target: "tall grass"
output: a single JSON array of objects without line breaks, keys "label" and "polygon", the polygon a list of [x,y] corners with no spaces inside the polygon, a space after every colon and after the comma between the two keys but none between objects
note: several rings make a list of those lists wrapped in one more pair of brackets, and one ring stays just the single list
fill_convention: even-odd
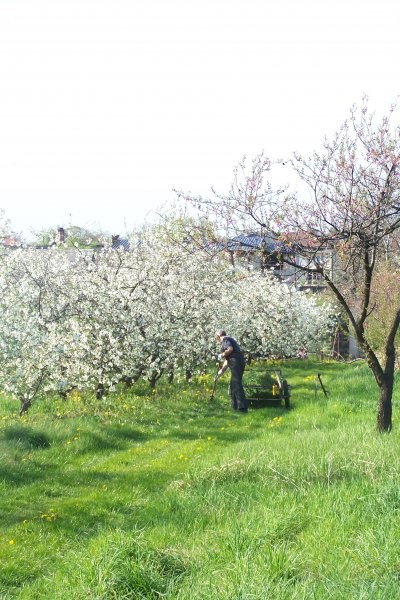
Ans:
[{"label": "tall grass", "polygon": [[[394,429],[390,435],[375,434],[376,387],[363,362],[347,365],[330,362],[289,361],[279,365],[292,388],[292,411],[279,407],[254,408],[246,415],[229,412],[225,381],[220,383],[214,400],[209,401],[213,376],[202,376],[190,382],[162,383],[155,394],[140,384],[98,401],[75,392],[65,401],[53,398],[36,406],[22,419],[16,416],[17,407],[4,398],[0,418],[0,599],[159,599],[181,600],[298,599],[400,599],[399,474],[399,435],[396,425],[396,395]],[[325,397],[315,374],[319,373],[329,395]]]}]

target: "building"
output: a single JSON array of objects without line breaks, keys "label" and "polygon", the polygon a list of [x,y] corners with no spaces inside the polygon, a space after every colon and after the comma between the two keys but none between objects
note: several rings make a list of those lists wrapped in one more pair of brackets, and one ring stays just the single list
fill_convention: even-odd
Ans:
[{"label": "building", "polygon": [[[326,286],[322,276],[316,268],[318,262],[328,266],[329,270],[332,276],[334,266],[333,253],[326,249],[315,249],[298,242],[292,243],[289,236],[285,236],[285,243],[267,234],[261,235],[254,233],[248,233],[231,238],[226,242],[222,242],[218,245],[233,266],[236,265],[248,268],[256,269],[272,274],[283,282],[291,285],[300,290],[310,290],[314,292],[322,291]],[[307,257],[307,247],[310,248],[310,258]]]}]

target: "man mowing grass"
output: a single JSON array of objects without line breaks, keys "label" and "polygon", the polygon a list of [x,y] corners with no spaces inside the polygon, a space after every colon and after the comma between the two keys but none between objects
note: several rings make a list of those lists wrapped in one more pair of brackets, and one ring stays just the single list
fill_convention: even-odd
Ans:
[{"label": "man mowing grass", "polygon": [[227,336],[225,331],[221,329],[215,332],[215,339],[220,345],[220,353],[217,360],[224,361],[216,376],[218,379],[229,367],[231,374],[229,389],[229,393],[231,400],[231,408],[236,411],[243,412],[248,412],[248,405],[242,383],[242,379],[245,367],[245,360],[239,345],[234,338]]}]

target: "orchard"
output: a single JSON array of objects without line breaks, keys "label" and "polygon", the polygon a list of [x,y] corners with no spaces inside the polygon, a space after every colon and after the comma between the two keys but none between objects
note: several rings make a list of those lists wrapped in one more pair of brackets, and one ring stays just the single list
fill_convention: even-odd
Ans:
[{"label": "orchard", "polygon": [[240,340],[244,351],[249,358],[264,358],[294,356],[300,351],[317,351],[323,347],[335,323],[332,306],[324,304],[260,272],[232,267],[220,256],[211,256],[206,251],[183,243],[173,243],[162,227],[131,234],[130,251],[116,250],[106,247],[99,251],[55,247],[45,249],[21,248],[3,253],[0,262],[1,307],[3,316],[0,325],[0,388],[19,402],[21,415],[27,411],[33,402],[50,393],[65,395],[73,389],[90,390],[100,396],[121,382],[132,383],[139,378],[145,378],[152,387],[162,375],[174,376],[206,369],[216,349],[212,332],[222,326]]}]

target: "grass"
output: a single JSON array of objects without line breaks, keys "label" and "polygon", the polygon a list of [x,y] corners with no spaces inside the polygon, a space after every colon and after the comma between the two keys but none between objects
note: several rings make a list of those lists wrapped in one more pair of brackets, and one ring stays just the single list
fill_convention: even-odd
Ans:
[{"label": "grass", "polygon": [[[214,400],[210,402],[212,375],[201,376],[191,382],[163,383],[155,394],[139,384],[98,401],[75,392],[65,401],[53,398],[34,406],[26,418],[16,416],[18,407],[3,397],[0,421],[0,599],[81,599],[258,600],[358,599],[384,600],[400,598],[400,542],[398,532],[400,489],[399,435],[396,424],[396,396],[394,430],[390,435],[375,434],[376,388],[364,363],[345,364],[311,361],[288,361],[279,365],[292,388],[292,411],[279,407],[252,408],[247,415],[230,413],[226,389],[227,377],[219,382]],[[319,373],[330,395],[326,398],[314,376]]]}]

